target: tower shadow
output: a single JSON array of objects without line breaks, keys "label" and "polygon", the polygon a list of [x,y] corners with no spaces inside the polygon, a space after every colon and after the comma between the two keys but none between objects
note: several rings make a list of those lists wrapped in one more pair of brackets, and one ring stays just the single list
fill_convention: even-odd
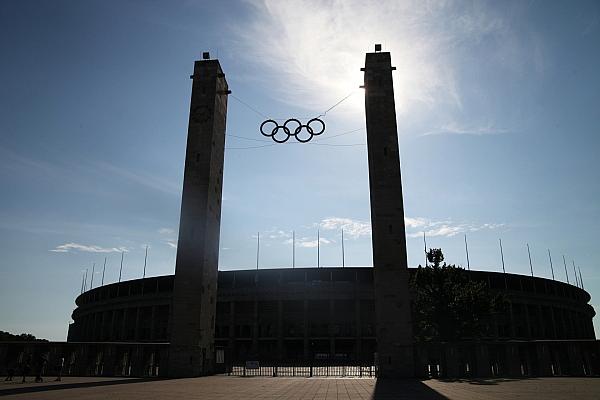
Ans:
[{"label": "tower shadow", "polygon": [[449,400],[449,399],[431,388],[418,379],[400,379],[378,378],[376,382],[372,400],[405,400]]}]

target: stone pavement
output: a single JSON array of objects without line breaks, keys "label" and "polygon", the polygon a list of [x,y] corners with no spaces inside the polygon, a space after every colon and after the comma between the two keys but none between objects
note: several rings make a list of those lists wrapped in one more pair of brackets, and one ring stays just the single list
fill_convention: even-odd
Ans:
[{"label": "stone pavement", "polygon": [[279,378],[257,377],[248,378],[220,376],[166,380],[149,380],[130,378],[85,378],[65,377],[62,382],[54,382],[49,378],[43,383],[32,383],[33,377],[24,385],[18,380],[11,382],[0,382],[0,397],[8,399],[86,400],[90,399],[131,400],[196,399],[269,399],[320,400],[341,399],[458,400],[465,399],[498,400],[521,399],[551,400],[568,399],[595,400],[600,399],[600,378],[537,378],[518,380],[501,379],[468,381],[409,380],[389,381],[354,378]]}]

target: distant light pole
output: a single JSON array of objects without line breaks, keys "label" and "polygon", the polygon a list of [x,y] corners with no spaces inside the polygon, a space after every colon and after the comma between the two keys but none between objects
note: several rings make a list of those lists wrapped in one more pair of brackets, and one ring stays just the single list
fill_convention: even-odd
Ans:
[{"label": "distant light pole", "polygon": [[550,249],[548,249],[548,253],[549,259],[551,270],[552,275],[552,279],[555,280],[554,272],[553,269],[553,265],[551,255]]},{"label": "distant light pole", "polygon": [[93,289],[93,283],[95,271],[95,263],[93,263],[92,275],[91,276],[90,289]]},{"label": "distant light pole", "polygon": [[468,269],[470,272],[470,265],[469,256],[467,240],[467,236],[465,233],[464,237],[465,245],[466,257]]},{"label": "distant light pole", "polygon": [[532,265],[532,261],[531,257],[529,244],[527,242],[527,246],[529,261],[531,273],[532,278],[534,275]]},{"label": "distant light pole", "polygon": [[120,265],[120,269],[118,282],[120,283],[121,281],[122,276],[123,262],[124,254],[124,250],[122,250],[122,255]]},{"label": "distant light pole", "polygon": [[345,257],[344,240],[344,231],[342,228],[341,233],[341,239],[342,257],[342,266],[344,269],[345,265]]},{"label": "distant light pole", "polygon": [[565,257],[563,254],[562,258],[563,256],[563,261],[565,272],[566,277],[568,285],[570,283],[569,280],[567,268],[566,263]]},{"label": "distant light pole", "polygon": [[146,269],[147,263],[148,249],[148,245],[146,245],[145,252],[144,264],[143,273],[143,278],[145,278]]},{"label": "distant light pole", "polygon": [[257,244],[256,261],[256,268],[258,271],[259,267],[259,263],[260,239],[260,232],[257,232]]},{"label": "distant light pole", "polygon": [[103,286],[104,282],[105,272],[107,257],[105,257],[103,269],[102,278],[101,286]]},{"label": "distant light pole", "polygon": [[320,232],[321,231],[317,230],[317,267],[320,268]]}]

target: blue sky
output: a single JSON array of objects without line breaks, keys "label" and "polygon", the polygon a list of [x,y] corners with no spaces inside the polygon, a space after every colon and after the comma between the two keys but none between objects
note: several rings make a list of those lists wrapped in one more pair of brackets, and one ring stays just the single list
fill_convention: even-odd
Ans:
[{"label": "blue sky", "polygon": [[[361,72],[365,54],[376,42],[392,53],[407,226],[409,264],[414,267],[423,261],[422,232],[426,230],[429,247],[442,247],[449,262],[465,265],[464,234],[468,234],[471,268],[501,271],[498,238],[502,238],[507,271],[529,274],[526,243],[530,243],[535,275],[550,277],[547,250],[551,248],[557,279],[565,280],[562,255],[566,257],[571,281],[574,260],[596,307],[600,305],[600,274],[597,259],[600,183],[597,164],[600,91],[600,5],[596,2],[390,2],[373,3],[350,0],[321,2],[274,1],[214,2],[188,1],[3,1],[0,5],[0,188],[0,329],[63,341],[84,271],[107,261],[105,284],[117,280],[121,250],[125,250],[124,280],[142,276],[145,245],[149,246],[147,276],[172,274],[174,266],[193,62],[206,50],[219,57],[233,94],[265,115],[279,118],[316,116],[350,93],[350,97],[326,115],[327,130],[315,144],[267,146],[257,130],[262,117],[235,99],[229,98],[221,236],[220,270],[254,268],[257,232],[261,232],[261,267],[290,267],[292,258],[291,231],[296,231],[296,266],[316,265],[316,231],[321,231],[321,263],[326,266],[341,265],[340,228],[345,230],[346,265],[372,266],[367,164]],[[94,275],[94,287],[100,282],[101,274]]]}]

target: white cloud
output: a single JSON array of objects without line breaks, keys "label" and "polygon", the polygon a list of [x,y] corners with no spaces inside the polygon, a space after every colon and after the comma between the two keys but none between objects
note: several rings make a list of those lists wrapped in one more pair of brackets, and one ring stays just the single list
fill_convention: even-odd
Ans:
[{"label": "white cloud", "polygon": [[321,228],[327,230],[339,230],[343,229],[346,236],[351,238],[356,239],[363,236],[369,236],[371,233],[371,227],[370,223],[352,219],[348,218],[333,217],[329,217],[322,220],[318,225]]},{"label": "white cloud", "polygon": [[[467,6],[445,1],[398,0],[383,0],[376,3],[353,0],[337,0],[325,2],[317,0],[258,0],[250,2],[254,15],[245,23],[233,27],[239,39],[236,43],[251,62],[269,70],[269,86],[280,87],[273,96],[298,106],[297,98],[301,96],[303,107],[321,112],[361,84],[364,51],[372,51],[374,43],[382,43],[385,51],[391,51],[398,73],[394,75],[397,112],[406,112],[410,104],[450,104],[458,108],[462,107],[456,76],[457,67],[452,50],[465,45],[479,43],[484,36],[492,34],[504,35],[510,25],[493,13],[491,8],[477,5]],[[355,95],[340,108],[348,108],[349,102],[353,113],[362,108],[362,95]]]},{"label": "white cloud", "polygon": [[416,228],[424,226],[426,226],[430,223],[425,219],[423,218],[419,218],[405,217],[405,226],[408,228]]},{"label": "white cloud", "polygon": [[67,243],[58,246],[54,249],[48,251],[54,252],[65,253],[75,251],[97,253],[125,252],[129,251],[124,247],[119,247],[105,248],[95,245],[84,245],[76,243],[70,242],[72,243]]},{"label": "white cloud", "polygon": [[482,135],[490,135],[506,133],[508,132],[508,130],[496,127],[492,123],[488,123],[484,125],[462,125],[455,122],[451,122],[440,127],[436,129],[423,133],[422,136],[441,134],[473,135],[481,136]]},{"label": "white cloud", "polygon": [[[292,231],[285,231],[281,229],[275,228],[271,228],[263,233],[260,238],[269,239],[282,239],[291,238],[292,236]],[[256,239],[256,235],[253,236],[253,238]]]},{"label": "white cloud", "polygon": [[174,229],[168,228],[160,228],[158,231],[159,234],[164,235],[173,235],[175,233]]},{"label": "white cloud", "polygon": [[[318,242],[316,238],[303,237],[301,238],[296,238],[296,245],[297,247],[306,248],[317,248],[319,241],[321,245],[328,244],[332,243],[333,242],[325,238],[319,238]],[[284,244],[292,244],[294,240],[290,239],[284,240]]]},{"label": "white cloud", "polygon": [[474,223],[456,223],[450,220],[440,221],[434,221],[423,218],[410,218],[406,217],[405,221],[410,219],[411,223],[406,223],[407,230],[419,230],[416,232],[408,232],[406,236],[412,238],[421,237],[425,231],[426,236],[433,237],[439,236],[448,237],[452,237],[462,233],[474,232],[484,230],[491,230],[500,228],[505,226],[505,224],[489,223],[480,224]]}]

